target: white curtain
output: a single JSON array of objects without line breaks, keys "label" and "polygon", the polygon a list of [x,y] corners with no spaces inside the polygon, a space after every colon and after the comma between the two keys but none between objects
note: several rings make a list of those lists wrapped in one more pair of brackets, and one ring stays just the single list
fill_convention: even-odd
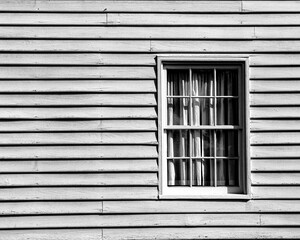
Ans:
[{"label": "white curtain", "polygon": [[[167,135],[167,146],[168,150],[167,155],[170,159],[168,161],[168,184],[179,186],[190,185],[191,180],[192,185],[201,186],[214,186],[214,168],[217,167],[217,185],[236,185],[236,180],[237,172],[236,160],[223,159],[217,160],[217,166],[214,166],[214,159],[205,157],[214,157],[214,130],[168,130]],[[192,78],[191,94],[190,92],[189,75],[189,70],[168,70],[167,92],[168,96],[175,96],[167,98],[168,112],[167,124],[170,126],[175,125],[187,126],[192,125],[198,126],[203,125],[215,125],[214,120],[215,105],[214,100],[214,74],[213,70],[201,70],[193,71]],[[224,157],[235,157],[236,133],[232,131],[222,131],[218,130],[216,133],[217,156]],[[217,73],[217,85],[216,87],[218,96],[232,96],[237,95],[236,89],[237,79],[237,75],[228,69]],[[217,118],[217,125],[230,125],[234,124],[234,118],[233,114],[236,113],[232,98],[217,98],[216,108]],[[189,102],[189,95],[194,96],[202,96],[202,98],[192,98],[192,103]],[[190,166],[188,157],[192,157],[192,166]],[[190,167],[192,167],[192,176],[190,176]],[[188,108],[191,104],[191,112]],[[190,133],[192,142],[190,144]],[[171,158],[177,157],[176,160]]]}]

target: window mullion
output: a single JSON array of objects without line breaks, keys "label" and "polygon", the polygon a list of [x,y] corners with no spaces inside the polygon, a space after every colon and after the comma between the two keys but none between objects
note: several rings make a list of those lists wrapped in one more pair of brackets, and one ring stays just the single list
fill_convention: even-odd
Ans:
[{"label": "window mullion", "polygon": [[[193,125],[192,124],[192,96],[191,98],[192,92],[192,70],[193,69],[189,68],[189,126]],[[192,131],[193,130],[189,129],[189,161],[190,169],[189,167],[190,173],[189,175],[190,179],[190,187],[192,187],[192,180],[193,178],[192,173],[193,175],[192,166],[192,146],[193,140],[192,135]]]},{"label": "window mullion", "polygon": [[[217,106],[216,99],[216,92],[217,94],[216,87],[216,68],[214,68],[214,73],[213,86],[214,92],[213,90],[214,96],[214,105],[213,103],[214,111],[213,110],[214,117],[214,126],[216,126],[217,120],[217,115],[216,104]],[[217,169],[216,150],[216,129],[214,129],[213,132],[214,132],[213,136],[214,148],[214,186],[217,187]]]}]

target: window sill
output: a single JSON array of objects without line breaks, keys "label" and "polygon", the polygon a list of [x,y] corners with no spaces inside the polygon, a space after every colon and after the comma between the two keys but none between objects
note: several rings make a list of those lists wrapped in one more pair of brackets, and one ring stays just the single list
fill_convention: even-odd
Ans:
[{"label": "window sill", "polygon": [[249,194],[229,194],[227,195],[159,195],[158,198],[161,199],[175,200],[178,199],[186,200],[191,199],[196,199],[200,200],[202,199],[206,200],[218,199],[223,200],[221,199],[236,200],[246,200],[246,201],[251,199],[251,195]]}]

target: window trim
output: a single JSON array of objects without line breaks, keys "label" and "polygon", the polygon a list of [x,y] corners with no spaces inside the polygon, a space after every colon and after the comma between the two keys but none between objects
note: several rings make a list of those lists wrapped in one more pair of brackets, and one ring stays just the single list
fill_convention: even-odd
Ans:
[{"label": "window trim", "polygon": [[[164,199],[243,199],[247,200],[251,198],[250,193],[251,186],[250,177],[250,163],[249,124],[250,115],[249,112],[249,55],[240,55],[236,54],[232,55],[217,55],[213,54],[201,55],[192,54],[188,55],[182,54],[162,54],[157,56],[157,68],[158,80],[157,84],[158,88],[158,132],[159,144],[158,148],[159,154],[159,198]],[[162,105],[164,95],[165,97],[164,89],[162,84],[166,77],[164,69],[164,65],[181,64],[186,65],[196,63],[202,63],[200,62],[206,63],[208,62],[213,65],[214,63],[219,64],[223,62],[229,64],[234,62],[238,62],[244,64],[243,73],[244,80],[242,92],[243,91],[242,103],[245,108],[244,114],[241,114],[244,127],[244,143],[241,148],[244,156],[243,165],[244,165],[242,193],[237,193],[211,194],[207,195],[201,194],[196,194],[195,191],[188,191],[186,187],[176,187],[177,190],[172,190],[175,194],[166,193],[167,185],[166,186],[167,178],[167,174],[163,174],[163,152],[163,122],[162,124],[163,115],[166,111],[164,110]]]}]

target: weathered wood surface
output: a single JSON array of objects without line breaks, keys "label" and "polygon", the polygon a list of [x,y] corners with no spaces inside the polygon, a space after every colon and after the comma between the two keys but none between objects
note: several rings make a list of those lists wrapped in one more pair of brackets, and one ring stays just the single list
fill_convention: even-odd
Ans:
[{"label": "weathered wood surface", "polygon": [[143,199],[148,200],[153,199],[157,199],[157,187],[153,187],[149,186],[150,187],[58,187],[36,187],[14,188],[2,188],[1,193],[0,200],[3,201],[22,201],[47,200],[87,200],[116,199],[114,200],[123,199]]},{"label": "weathered wood surface", "polygon": [[268,145],[275,144],[300,144],[300,133],[298,132],[255,132],[250,135],[250,143],[253,144],[260,144]]},{"label": "weathered wood surface", "polygon": [[[284,174],[285,171],[290,172],[300,172],[300,161],[296,159],[297,160],[287,159],[267,159],[269,160],[263,159],[254,159],[256,160],[251,160],[251,165],[252,171],[265,171],[263,172],[270,171],[274,171],[283,172]],[[285,173],[288,175],[289,175],[289,173]]]},{"label": "weathered wood surface", "polygon": [[300,107],[298,106],[291,106],[287,107],[252,107],[250,110],[250,117],[253,118],[264,118],[268,119],[277,118],[299,118],[300,116]]},{"label": "weathered wood surface", "polygon": [[3,95],[5,94],[0,95],[0,106],[111,106],[109,105],[116,106],[128,105],[139,106],[152,106],[156,104],[155,94],[115,94],[110,94],[55,94],[49,95],[51,94],[43,95],[38,94],[28,95],[30,94],[22,95]]},{"label": "weathered wood surface", "polygon": [[101,92],[110,93],[114,93],[118,92],[122,93],[131,92],[137,93],[154,92],[156,91],[156,88],[154,80],[88,80],[82,79],[78,80],[74,80],[70,79],[71,80],[24,80],[4,81],[6,80],[0,81],[0,92],[5,93],[66,93],[64,92],[73,93],[103,93]]},{"label": "weathered wood surface", "polygon": [[79,159],[98,158],[140,158],[156,158],[157,156],[156,146],[134,145],[102,145],[78,146],[38,146],[0,147],[0,159],[60,159],[64,158],[69,159],[74,159],[81,158]]},{"label": "weathered wood surface", "polygon": [[253,92],[295,92],[300,91],[300,81],[298,80],[285,80],[284,77],[280,80],[254,80],[250,81],[250,91]]},{"label": "weathered wood surface", "polygon": [[252,120],[250,121],[250,125],[251,131],[279,131],[292,130],[299,131],[300,129],[300,122],[297,120],[289,120],[283,119],[285,120]]},{"label": "weathered wood surface", "polygon": [[252,187],[252,195],[253,199],[297,199],[299,200],[300,191],[300,187],[298,186],[255,186],[257,187]]},{"label": "weathered wood surface", "polygon": [[33,13],[17,13],[1,13],[0,18],[0,24],[5,25],[76,25],[87,25],[89,26],[94,25],[98,26],[107,25],[140,25],[144,26],[147,25],[170,26],[176,26],[187,25],[192,26],[211,25],[209,26],[220,25],[222,26],[227,25],[277,25],[289,26],[294,25],[299,25],[300,23],[297,13],[293,14],[263,14],[247,14],[243,15],[239,14],[217,13],[213,14],[177,13],[172,14],[164,13],[96,13],[70,13],[66,14],[60,13],[41,13],[37,12]]},{"label": "weathered wood surface", "polygon": [[292,106],[299,105],[300,94],[296,93],[285,93],[271,94],[267,93],[269,94],[251,94],[251,97],[250,104],[254,106],[274,106],[278,105],[285,106]]},{"label": "weathered wood surface", "polygon": [[250,78],[253,79],[281,79],[288,78],[286,79],[295,78],[299,78],[300,74],[300,67],[256,67],[252,67],[250,73]]},{"label": "weathered wood surface", "polygon": [[300,185],[300,173],[288,173],[282,172],[284,173],[253,173],[251,174],[252,182],[253,185]]},{"label": "weathered wood surface", "polygon": [[85,78],[94,79],[155,79],[156,75],[153,67],[0,67],[0,79],[54,79],[58,78],[69,79],[87,79]]},{"label": "weathered wood surface", "polygon": [[103,229],[103,240],[121,240],[134,239],[145,240],[152,239],[163,240],[170,239],[168,240],[179,239],[177,240],[186,239],[190,240],[197,239],[219,239],[221,235],[223,239],[278,239],[282,238],[291,239],[298,239],[300,232],[299,228],[270,228],[266,227],[252,228],[241,227],[227,228],[213,228],[209,227],[193,228],[175,228],[150,228],[128,229],[125,228],[121,229]]},{"label": "weathered wood surface", "polygon": [[33,172],[31,173],[54,172],[54,173],[61,172],[81,172],[79,173],[87,172],[91,173],[92,172],[157,172],[158,170],[157,159],[119,159],[91,160],[49,160],[35,161],[29,160],[23,161],[19,160],[3,161],[0,162],[0,173],[26,173]]},{"label": "weathered wood surface", "polygon": [[44,173],[42,174],[1,174],[0,179],[0,186],[3,187],[33,186],[153,186],[157,185],[157,173],[102,173],[94,174],[96,173],[66,174],[62,173],[56,174],[48,174]]},{"label": "weathered wood surface", "polygon": [[48,107],[41,108],[35,107],[30,107],[26,108],[0,108],[0,119],[67,119],[91,119],[114,118],[119,118],[117,119],[126,118],[156,118],[157,114],[154,107],[91,107],[78,107],[74,108],[70,107],[69,108],[65,107],[47,108]]},{"label": "weathered wood surface", "polygon": [[272,146],[268,146],[265,145],[261,146],[251,146],[250,150],[251,154],[251,157],[256,158],[276,158],[295,157],[299,157],[300,147],[299,145],[282,145],[276,146],[278,145]]},{"label": "weathered wood surface", "polygon": [[0,121],[0,132],[61,132],[65,131],[72,132],[86,132],[123,131],[157,131],[157,125],[155,120],[149,120],[133,119],[129,120],[123,119],[118,120],[110,119],[104,119],[102,120],[86,120],[82,121],[72,120],[57,120],[53,121],[41,120],[42,121],[37,120],[33,121],[29,120],[25,121],[20,120]]}]

